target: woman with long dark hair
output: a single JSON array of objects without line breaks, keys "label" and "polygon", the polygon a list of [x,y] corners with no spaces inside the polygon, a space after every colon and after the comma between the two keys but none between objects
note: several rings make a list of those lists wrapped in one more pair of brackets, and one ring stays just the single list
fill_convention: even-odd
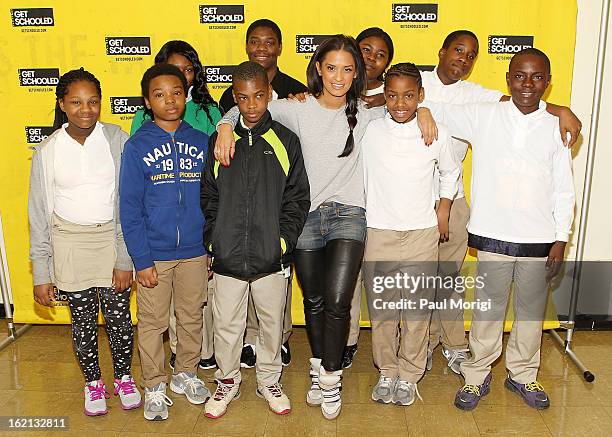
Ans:
[{"label": "woman with long dark hair", "polygon": [[[307,68],[309,94],[304,103],[282,100],[270,102],[268,108],[273,118],[298,134],[310,183],[311,205],[308,217],[295,249],[295,261],[296,273],[303,292],[307,332],[312,352],[310,374],[312,383],[307,395],[308,405],[321,405],[323,416],[329,419],[337,418],[341,408],[340,383],[342,372],[342,357],[348,334],[350,306],[363,255],[366,224],[363,173],[360,149],[360,142],[370,120],[383,117],[383,108],[366,109],[359,98],[366,87],[366,74],[362,56],[354,38],[336,34],[321,44],[314,53]],[[225,165],[229,165],[233,150],[233,137],[230,126],[220,125],[214,155]],[[231,124],[238,122],[238,111],[234,109],[228,112],[222,121]],[[436,129],[428,124],[427,131]]]}]

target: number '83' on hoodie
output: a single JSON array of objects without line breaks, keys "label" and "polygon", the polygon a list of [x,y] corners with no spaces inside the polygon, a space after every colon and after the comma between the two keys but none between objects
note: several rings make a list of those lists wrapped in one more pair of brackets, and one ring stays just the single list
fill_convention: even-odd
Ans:
[{"label": "number '83' on hoodie", "polygon": [[173,135],[165,131],[149,120],[126,142],[121,163],[119,195],[120,199],[120,213],[124,239],[137,271],[153,266],[155,261],[164,261],[197,257],[206,253],[203,243],[204,218],[200,205],[200,181],[207,154],[208,136],[183,121]]}]

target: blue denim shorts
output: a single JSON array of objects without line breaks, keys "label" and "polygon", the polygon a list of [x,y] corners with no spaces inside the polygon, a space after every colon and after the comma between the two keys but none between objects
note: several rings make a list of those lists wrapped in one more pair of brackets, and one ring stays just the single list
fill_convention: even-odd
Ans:
[{"label": "blue denim shorts", "polygon": [[328,242],[335,239],[349,239],[364,242],[366,233],[366,220],[365,209],[357,206],[347,205],[335,202],[327,202],[322,204],[315,210],[309,213],[302,232],[298,240],[296,248],[310,250],[319,249],[325,247]]}]

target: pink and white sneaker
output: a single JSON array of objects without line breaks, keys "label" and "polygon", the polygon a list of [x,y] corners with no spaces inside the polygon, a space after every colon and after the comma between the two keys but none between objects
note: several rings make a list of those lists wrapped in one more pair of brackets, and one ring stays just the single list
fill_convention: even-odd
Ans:
[{"label": "pink and white sneaker", "polygon": [[110,397],[109,393],[107,392],[103,380],[99,380],[86,383],[84,390],[85,405],[84,408],[84,414],[88,416],[94,416],[103,415],[108,412],[106,403],[106,399]]},{"label": "pink and white sneaker", "polygon": [[137,388],[132,376],[130,375],[124,375],[121,380],[117,379],[114,380],[114,394],[119,395],[123,411],[124,410],[128,410],[140,407],[142,403],[141,395]]}]

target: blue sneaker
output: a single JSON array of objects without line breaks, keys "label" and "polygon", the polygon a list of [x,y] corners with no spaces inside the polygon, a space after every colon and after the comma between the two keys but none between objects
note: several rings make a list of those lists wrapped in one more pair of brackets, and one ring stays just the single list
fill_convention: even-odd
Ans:
[{"label": "blue sneaker", "polygon": [[547,409],[550,405],[550,401],[548,396],[544,390],[544,387],[536,381],[530,382],[525,384],[521,384],[508,377],[504,384],[507,389],[521,396],[525,403],[531,407],[537,409]]},{"label": "blue sneaker", "polygon": [[456,393],[454,405],[461,410],[468,411],[475,409],[481,398],[488,394],[490,390],[490,385],[492,378],[492,374],[489,372],[484,381],[481,385],[476,385],[466,384]]}]

